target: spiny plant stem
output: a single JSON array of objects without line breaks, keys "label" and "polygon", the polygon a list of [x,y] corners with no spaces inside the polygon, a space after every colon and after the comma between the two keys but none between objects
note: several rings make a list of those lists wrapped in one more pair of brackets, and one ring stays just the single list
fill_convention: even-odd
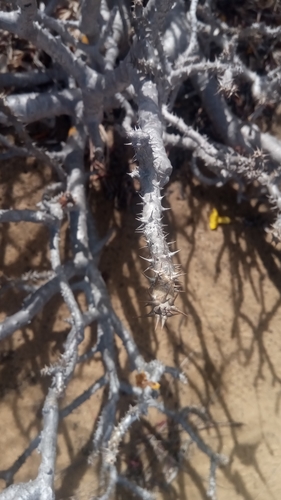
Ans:
[{"label": "spiny plant stem", "polygon": [[179,289],[179,284],[178,280],[179,272],[172,260],[174,253],[170,251],[163,228],[162,215],[165,209],[161,203],[161,189],[168,183],[172,168],[164,147],[162,136],[162,126],[158,104],[159,98],[156,85],[150,81],[141,79],[135,72],[135,84],[138,88],[139,124],[141,128],[137,131],[130,131],[130,136],[135,150],[139,168],[133,175],[138,175],[141,181],[143,209],[139,219],[141,223],[140,229],[143,233],[146,241],[150,256],[147,260],[149,264],[148,268],[153,274],[149,279],[151,285],[149,291],[150,299],[147,304],[153,308],[148,316],[156,316],[156,327],[160,319],[163,328],[167,318],[182,312],[174,305]]}]

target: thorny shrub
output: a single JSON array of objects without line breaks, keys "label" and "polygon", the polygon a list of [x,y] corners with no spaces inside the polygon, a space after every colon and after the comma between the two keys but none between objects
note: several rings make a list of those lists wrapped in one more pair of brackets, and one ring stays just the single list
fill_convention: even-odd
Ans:
[{"label": "thorny shrub", "polygon": [[[123,325],[112,308],[106,287],[98,268],[98,258],[105,241],[99,239],[85,192],[89,182],[104,182],[111,168],[106,149],[106,124],[110,123],[128,151],[134,150],[130,171],[120,173],[119,189],[139,185],[142,204],[139,229],[146,241],[149,316],[155,317],[156,326],[163,327],[172,315],[187,314],[176,306],[181,272],[173,262],[173,252],[162,224],[163,211],[162,194],[173,168],[166,151],[182,149],[187,152],[192,174],[210,188],[234,181],[239,187],[238,198],[243,191],[244,180],[257,181],[267,189],[275,211],[273,237],[280,238],[281,218],[280,176],[281,142],[261,129],[280,99],[280,63],[281,13],[278,1],[155,0],[141,1],[85,0],[63,3],[59,0],[50,0],[39,4],[34,0],[1,2],[0,22],[2,51],[0,85],[3,89],[0,108],[2,159],[31,156],[53,169],[53,182],[47,186],[37,210],[0,210],[0,222],[31,222],[45,225],[49,228],[51,272],[36,272],[23,276],[13,284],[27,291],[23,307],[0,323],[0,338],[5,339],[32,320],[56,294],[61,293],[71,315],[69,332],[61,355],[57,362],[42,371],[51,378],[43,409],[42,431],[9,469],[0,472],[8,487],[0,494],[0,499],[54,499],[58,422],[103,387],[107,387],[107,396],[92,438],[92,460],[100,459],[100,500],[113,496],[117,483],[143,500],[153,498],[153,493],[119,470],[118,455],[123,438],[132,425],[154,408],[182,427],[210,461],[209,497],[216,498],[216,468],[228,460],[208,447],[189,421],[193,412],[203,419],[207,416],[197,408],[189,407],[174,412],[158,397],[162,374],[168,373],[184,382],[184,377],[177,368],[164,366],[159,360],[145,362],[129,331]],[[60,401],[77,365],[99,352],[102,357],[105,374],[68,406],[60,409]],[[11,484],[15,474],[36,447],[41,451],[41,462],[35,479],[23,484]],[[123,341],[132,370],[137,370],[135,385],[120,380],[117,367],[115,334]],[[62,115],[65,119],[66,134],[55,131],[55,141],[37,140],[35,131],[40,123],[52,129]],[[85,326],[97,324],[97,342],[90,352],[79,358],[78,347],[83,339]],[[59,243],[62,224],[67,218],[71,239],[71,258],[61,261]],[[118,421],[117,416],[120,397],[125,393],[130,396],[132,404]],[[89,308],[82,312],[73,293],[74,285],[84,292]],[[14,143],[4,134],[8,126],[13,128]],[[188,102],[189,111],[180,115],[180,104]],[[39,284],[31,291],[28,285],[35,280]],[[191,103],[187,96],[192,92],[197,98]],[[216,227],[218,214],[214,212],[212,223]],[[156,448],[160,446],[153,438],[150,443]]]}]

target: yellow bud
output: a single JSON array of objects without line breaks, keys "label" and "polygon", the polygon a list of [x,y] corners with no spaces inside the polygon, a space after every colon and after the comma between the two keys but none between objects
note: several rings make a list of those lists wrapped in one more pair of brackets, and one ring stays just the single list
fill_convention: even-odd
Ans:
[{"label": "yellow bud", "polygon": [[229,217],[225,216],[221,216],[221,218],[219,215],[218,220],[218,224],[229,224],[231,223],[231,219]]},{"label": "yellow bud", "polygon": [[150,382],[149,384],[151,388],[151,389],[155,390],[159,390],[160,388],[160,384],[155,382]]},{"label": "yellow bud", "polygon": [[81,42],[85,44],[89,44],[89,41],[87,36],[83,34],[82,36],[81,34]]},{"label": "yellow bud", "polygon": [[68,132],[68,137],[74,136],[76,134],[77,130],[75,126],[74,126],[70,128]]},{"label": "yellow bud", "polygon": [[141,388],[143,389],[148,386],[153,390],[159,390],[160,388],[160,384],[156,382],[150,381],[147,379],[147,375],[145,372],[141,372],[136,374],[136,385]]},{"label": "yellow bud", "polygon": [[217,229],[218,225],[218,211],[214,208],[211,213],[209,217],[209,226],[211,230],[213,230]]}]

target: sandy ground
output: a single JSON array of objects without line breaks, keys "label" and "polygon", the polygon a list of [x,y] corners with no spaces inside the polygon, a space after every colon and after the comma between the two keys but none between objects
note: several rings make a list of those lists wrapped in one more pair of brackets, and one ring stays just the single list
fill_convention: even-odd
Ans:
[{"label": "sandy ground", "polygon": [[[145,256],[140,235],[136,231],[134,199],[126,211],[115,211],[111,202],[103,202],[100,193],[89,195],[98,219],[101,233],[114,226],[115,232],[102,254],[101,268],[110,292],[115,310],[130,329],[145,359],[150,360],[157,356],[163,363],[182,368],[188,379],[188,385],[183,385],[166,376],[161,386],[161,396],[170,408],[198,405],[207,409],[212,419],[212,425],[203,424],[197,417],[193,421],[203,439],[215,450],[229,456],[229,464],[217,472],[218,500],[279,500],[281,489],[281,424],[280,415],[281,393],[281,349],[280,248],[272,245],[265,230],[271,219],[265,196],[261,196],[255,188],[246,188],[244,200],[238,206],[236,189],[228,186],[218,190],[203,187],[188,177],[188,167],[183,167],[167,188],[165,204],[172,209],[166,213],[167,231],[175,249],[182,250],[175,257],[175,262],[181,265],[185,274],[182,279],[183,291],[176,305],[189,316],[174,316],[163,330],[154,331],[153,320],[144,316],[148,284],[143,274],[146,265],[139,256]],[[41,376],[40,369],[57,358],[68,330],[65,320],[69,313],[57,296],[23,331],[18,331],[0,346],[0,411],[1,417],[0,452],[0,470],[8,469],[41,428],[41,411],[48,380]],[[180,442],[187,449],[175,480],[168,484],[152,452],[146,460],[143,449],[148,442],[147,434],[138,427],[134,429],[121,449],[123,464],[137,480],[141,480],[141,461],[146,464],[146,478],[153,470],[153,483],[160,499],[205,499],[209,472],[208,460],[193,443],[188,445],[187,437],[161,415],[151,412],[148,419],[173,459]],[[88,464],[91,437],[103,398],[101,390],[60,424],[56,483],[57,499],[88,499],[96,490],[95,467]],[[40,226],[22,223],[1,226],[0,272],[11,278],[31,270],[48,270],[48,232]],[[1,207],[32,208],[39,199],[43,187],[50,179],[50,171],[29,160],[25,167],[14,161],[1,168]],[[78,367],[62,402],[63,407],[88,387],[102,372],[102,365],[98,354],[94,359]],[[24,294],[13,289],[1,296],[1,318],[16,311],[21,305]],[[15,482],[25,481],[36,476],[40,455],[35,451],[15,476]],[[229,216],[232,223],[211,231],[208,224],[209,215],[214,206],[221,215]],[[121,343],[116,340],[122,378],[128,379],[127,362]],[[85,351],[95,340],[95,327],[87,329],[81,352]],[[117,491],[116,498],[131,499],[131,494]],[[83,296],[79,296],[80,304],[84,305]]]}]

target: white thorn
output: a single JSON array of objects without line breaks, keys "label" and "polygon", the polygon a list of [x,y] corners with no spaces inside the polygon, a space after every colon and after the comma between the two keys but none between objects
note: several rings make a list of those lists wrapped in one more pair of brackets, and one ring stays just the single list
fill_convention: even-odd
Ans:
[{"label": "white thorn", "polygon": [[142,259],[148,262],[152,263],[153,261],[153,259],[150,259],[140,256]]},{"label": "white thorn", "polygon": [[180,250],[177,250],[173,252],[169,252],[169,257],[171,257],[180,252]]}]

